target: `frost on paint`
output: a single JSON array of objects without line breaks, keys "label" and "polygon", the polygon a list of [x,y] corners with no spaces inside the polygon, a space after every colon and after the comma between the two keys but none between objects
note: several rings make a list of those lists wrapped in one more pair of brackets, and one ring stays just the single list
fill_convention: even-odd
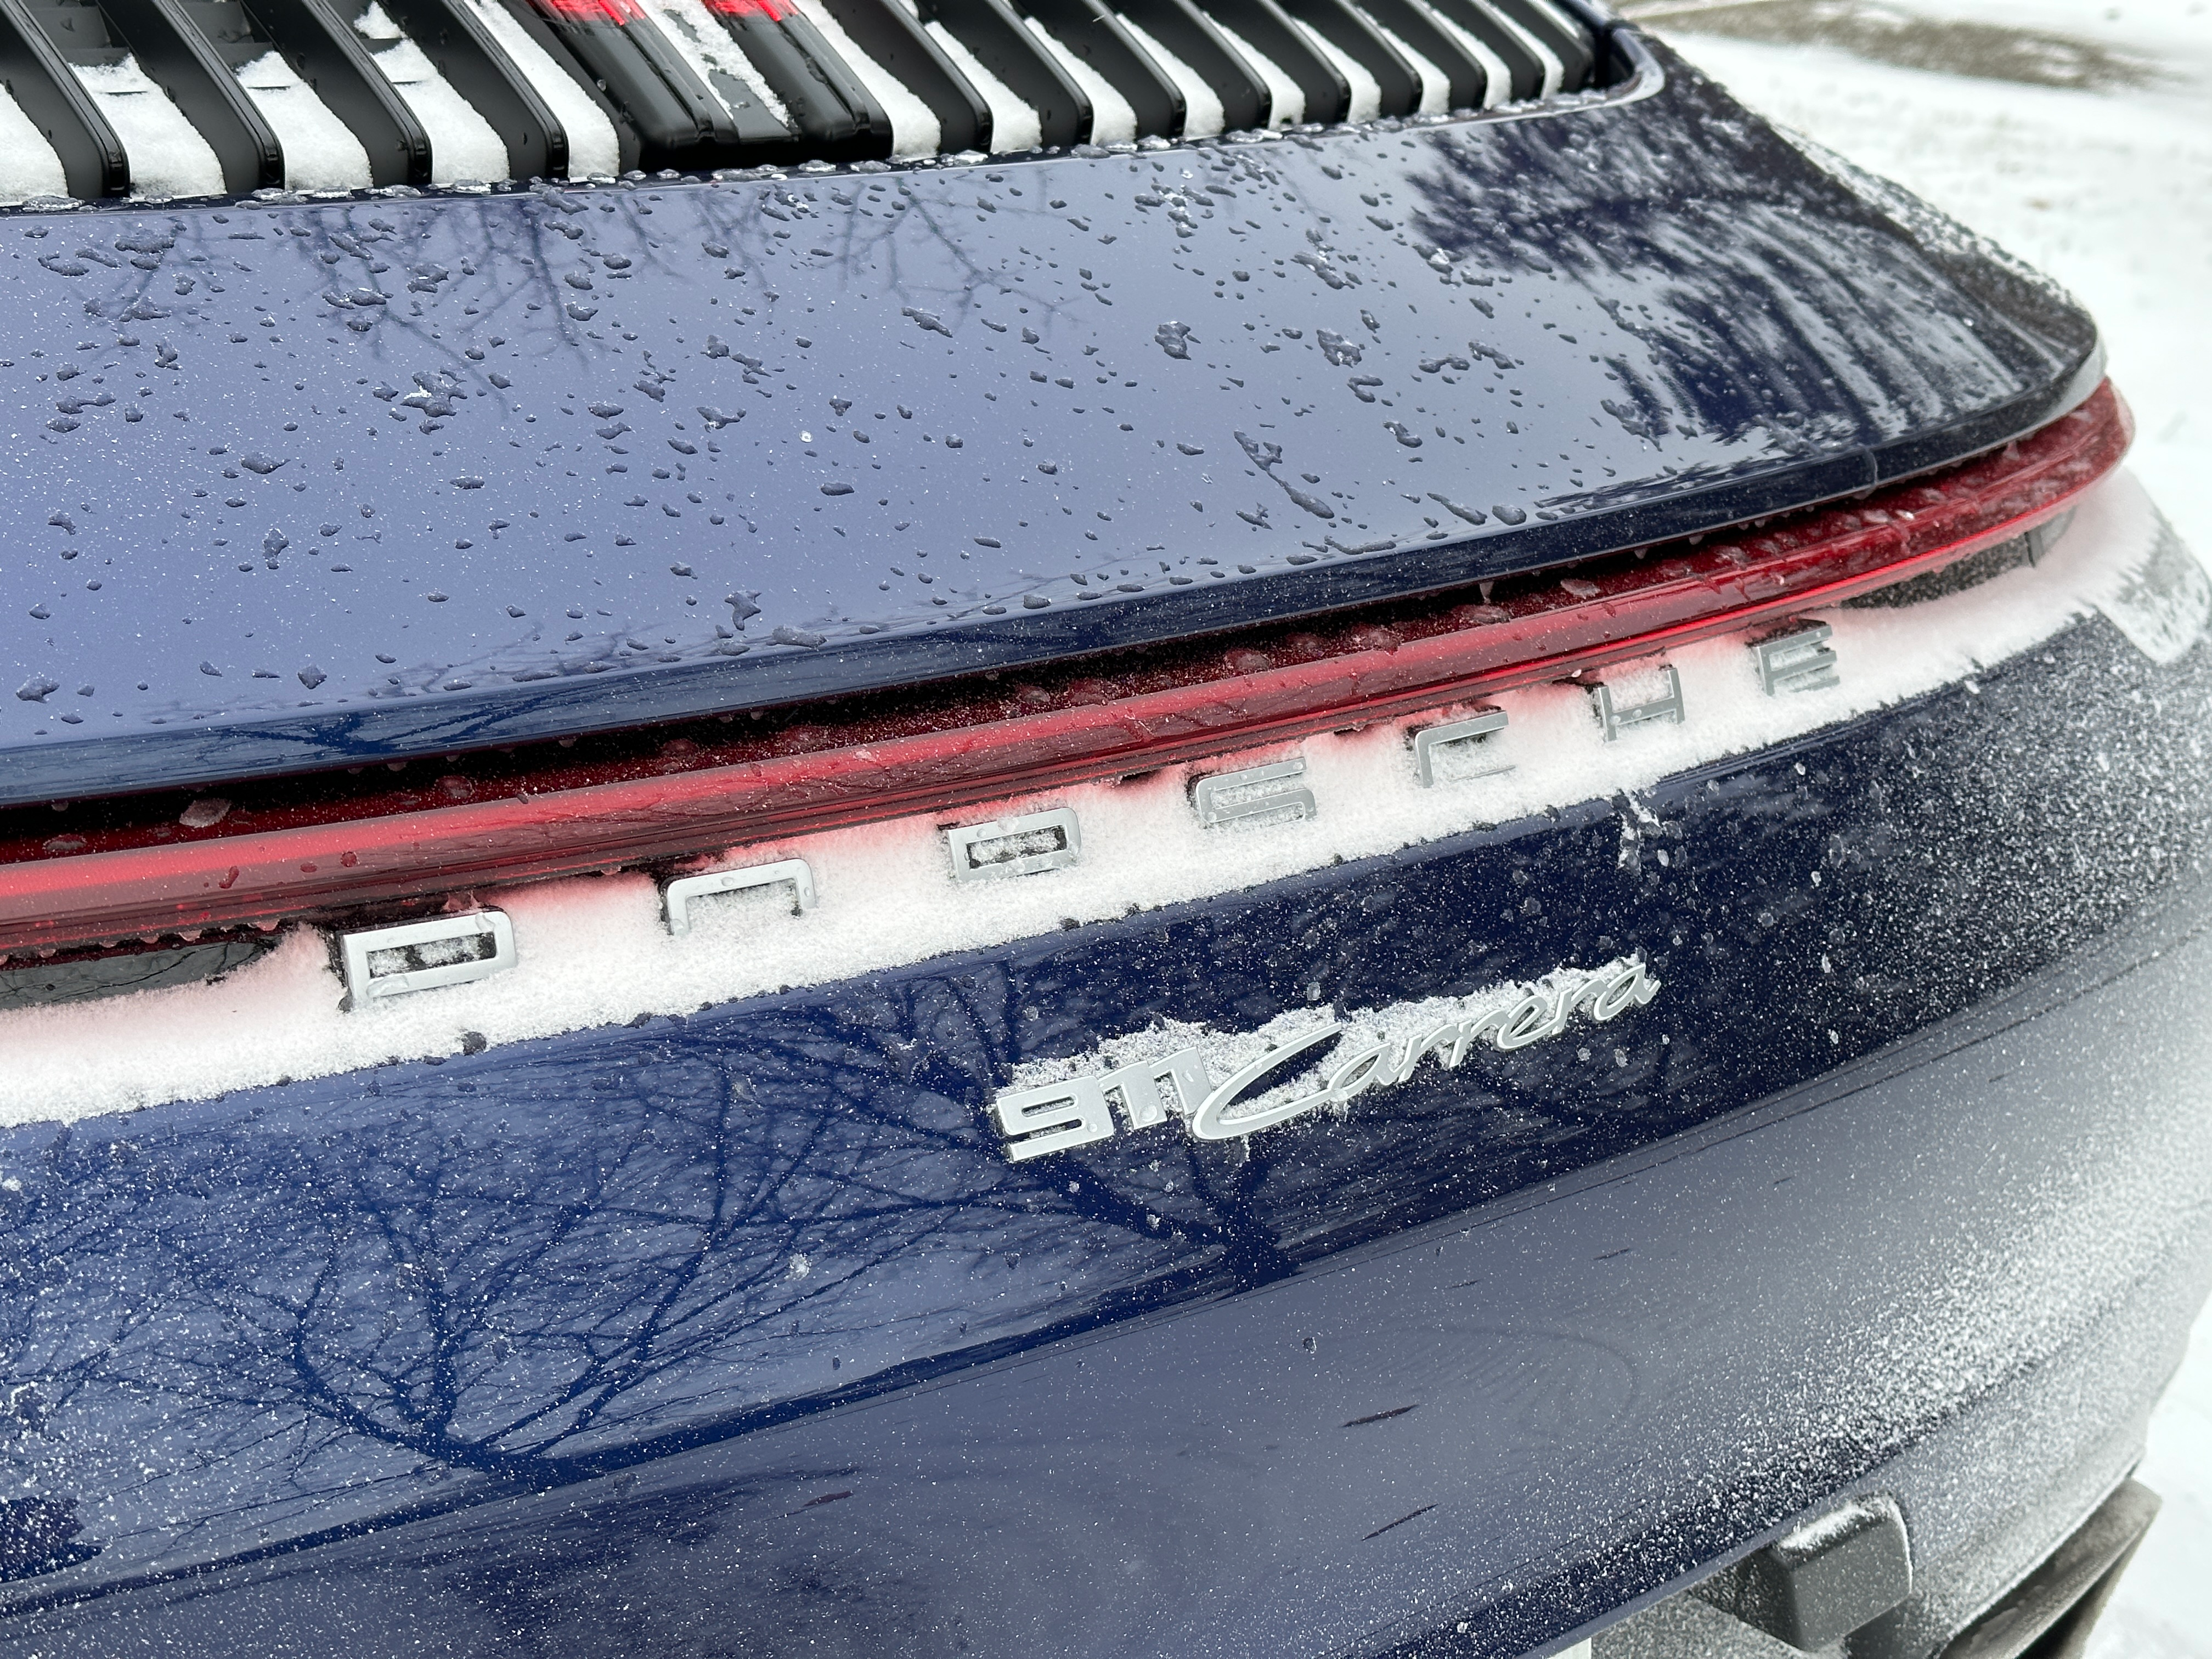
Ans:
[{"label": "frost on paint", "polygon": [[359,139],[337,118],[276,50],[238,69],[238,79],[274,129],[283,153],[286,185],[295,190],[354,189],[368,187],[373,182],[369,161]]},{"label": "frost on paint", "polygon": [[4,88],[0,87],[0,205],[15,205],[34,196],[65,196],[68,192],[64,173],[54,151]]},{"label": "frost on paint", "polygon": [[1868,171],[1829,148],[1778,119],[1771,123],[1777,133],[1812,161],[1929,249],[1993,264],[2062,305],[2079,309],[2081,303],[2051,276],[2009,252],[1996,241],[1969,228],[1894,182]]},{"label": "frost on paint", "polygon": [[130,57],[113,65],[73,65],[76,75],[94,98],[129,158],[134,195],[151,199],[222,194],[226,187],[220,165],[211,148],[157,84]]},{"label": "frost on paint", "polygon": [[617,135],[608,116],[566,70],[556,63],[497,0],[468,0],[476,15],[556,117],[566,135],[568,149],[568,176],[578,179],[617,174],[621,169]]},{"label": "frost on paint", "polygon": [[356,19],[355,28],[371,44],[379,66],[428,134],[432,149],[432,182],[443,185],[499,180],[508,177],[509,163],[505,145],[488,121],[449,84],[418,47],[374,0]]}]

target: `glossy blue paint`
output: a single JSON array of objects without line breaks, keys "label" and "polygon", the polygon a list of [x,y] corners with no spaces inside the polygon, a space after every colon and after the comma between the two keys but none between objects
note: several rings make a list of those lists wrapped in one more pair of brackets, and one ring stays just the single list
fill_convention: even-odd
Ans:
[{"label": "glossy blue paint", "polygon": [[0,803],[79,797],[600,730],[1082,653],[1405,593],[1684,532],[1864,488],[2002,441],[2086,396],[2100,370],[2094,328],[2065,298],[1916,204],[1825,171],[1661,49],[1623,29],[1620,84],[1578,108],[1145,153],[633,188],[17,215],[0,228],[0,397],[16,434],[1,496]]},{"label": "glossy blue paint", "polygon": [[[0,1137],[9,1374],[0,1653],[509,1653],[1241,1655],[1540,1652],[1855,1484],[1901,1493],[1927,1572],[1890,1652],[1922,1654],[1990,1575],[2024,1566],[2069,1495],[2122,1469],[2211,1266],[2201,992],[2212,906],[2201,837],[2212,781],[2185,757],[2212,702],[2212,646],[2160,670],[2094,619],[1977,683],[1665,784],[1637,804],[1603,802],[1194,905],[673,1019]],[[1640,951],[1665,985],[1648,1009],[1534,1048],[1486,1057],[1255,1139],[1249,1164],[1169,1127],[1015,1166],[981,1109],[1020,1060],[1077,1053],[1161,1015],[1247,1030],[1300,1002],[1374,1006]]]}]

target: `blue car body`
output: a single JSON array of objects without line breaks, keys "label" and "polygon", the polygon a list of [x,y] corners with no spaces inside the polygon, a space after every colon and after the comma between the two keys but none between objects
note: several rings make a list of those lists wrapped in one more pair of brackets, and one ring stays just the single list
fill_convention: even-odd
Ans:
[{"label": "blue car body", "polygon": [[[2149,532],[2131,580],[2165,591],[2177,633],[2151,644],[2126,592],[2009,636],[2004,611],[1948,612],[2013,643],[1863,708],[1430,834],[1178,893],[720,998],[268,1079],[15,1112],[0,1138],[6,1376],[0,1399],[0,1653],[1543,1656],[1599,1633],[1856,1493],[1893,1497],[1912,1534],[1913,1594],[1851,1638],[1853,1656],[1932,1655],[2047,1557],[2125,1476],[2212,1273],[2208,811],[2202,576]],[[623,733],[1297,619],[1504,578],[1862,492],[1990,452],[2081,405],[2103,374],[2094,325],[2064,296],[1913,203],[1784,141],[1653,43],[1606,23],[1613,81],[1563,108],[1208,145],[781,178],[33,213],[9,220],[9,653],[25,684],[0,715],[0,791],[16,839],[130,808],[475,751]],[[1630,962],[1643,999],[1563,1009],[1540,1043],[1473,1048],[1242,1139],[1131,1122],[1046,1157],[1013,1157],[994,1100],[1157,1029],[1230,1033],[1546,983]],[[197,985],[87,1006],[228,1018]],[[1353,809],[1320,781],[1315,823]]]}]

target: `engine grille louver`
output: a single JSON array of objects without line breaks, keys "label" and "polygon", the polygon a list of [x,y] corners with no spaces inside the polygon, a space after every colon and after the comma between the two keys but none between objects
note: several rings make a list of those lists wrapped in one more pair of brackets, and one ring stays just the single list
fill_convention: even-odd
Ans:
[{"label": "engine grille louver", "polygon": [[1020,150],[1480,108],[1583,90],[1599,67],[1595,35],[1557,0],[0,0],[0,81],[52,154],[0,172],[0,200],[46,193],[33,180],[55,176],[73,197],[240,195],[264,188],[346,189],[598,175],[634,168],[692,170]]}]

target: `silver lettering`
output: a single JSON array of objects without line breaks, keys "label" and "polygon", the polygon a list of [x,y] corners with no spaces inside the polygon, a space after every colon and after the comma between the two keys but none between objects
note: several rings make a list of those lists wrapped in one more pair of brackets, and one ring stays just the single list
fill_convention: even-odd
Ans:
[{"label": "silver lettering", "polygon": [[1056,808],[1020,817],[978,824],[950,828],[945,831],[956,880],[967,881],[1007,878],[1039,873],[1077,863],[1081,858],[1081,836],[1077,816],[1072,809]]},{"label": "silver lettering", "polygon": [[1256,768],[1200,778],[1193,787],[1193,805],[1202,826],[1212,828],[1240,823],[1284,822],[1315,817],[1317,809],[1313,793],[1301,782],[1307,767],[1303,756]]},{"label": "silver lettering", "polygon": [[1667,689],[1662,696],[1632,705],[1617,704],[1611,685],[1601,684],[1594,688],[1598,714],[1606,742],[1616,741],[1624,731],[1636,726],[1661,721],[1680,724],[1686,718],[1679,672],[1670,664],[1660,668]]},{"label": "silver lettering", "polygon": [[1188,1048],[1155,1060],[1134,1062],[1103,1075],[1097,1079],[1103,1091],[1120,1103],[1124,1118],[1132,1130],[1164,1122],[1170,1113],[1167,1096],[1173,1095],[1175,1112],[1186,1117],[1194,1113],[1214,1087],[1197,1049]]},{"label": "silver lettering", "polygon": [[[1000,1094],[991,1107],[1008,1139],[1008,1156],[1018,1161],[1109,1138],[1115,1133],[1114,1105],[1133,1130],[1152,1127],[1179,1114],[1194,1139],[1236,1140],[1325,1107],[1341,1109],[1374,1089],[1407,1083],[1431,1054],[1443,1071],[1457,1069],[1474,1044],[1486,1039],[1499,1051],[1512,1052],[1562,1033],[1578,1010],[1601,1024],[1652,1001],[1662,987],[1639,958],[1620,958],[1592,970],[1563,969],[1525,989],[1486,1000],[1459,1018],[1443,1020],[1410,1042],[1362,1031],[1357,1024],[1328,1024],[1254,1056],[1218,1086],[1212,1083],[1201,1051],[1194,1046],[1099,1073]],[[1263,1109],[1229,1115],[1259,1083],[1324,1043],[1348,1036],[1355,1044],[1334,1057],[1325,1076],[1311,1077],[1304,1089]]]},{"label": "silver lettering", "polygon": [[1334,1104],[1345,1104],[1372,1087],[1397,1080],[1401,1060],[1395,1043],[1384,1042],[1356,1050],[1334,1070],[1328,1079],[1326,1091]]},{"label": "silver lettering", "polygon": [[1333,1098],[1326,1085],[1320,1092],[1295,1098],[1229,1121],[1223,1115],[1253,1083],[1303,1053],[1340,1035],[1342,1028],[1331,1024],[1282,1046],[1273,1047],[1233,1073],[1230,1079],[1207,1094],[1188,1123],[1188,1131],[1195,1139],[1219,1140],[1238,1138],[1280,1123],[1329,1103]]},{"label": "silver lettering", "polygon": [[1493,775],[1516,769],[1509,763],[1482,765],[1475,758],[1495,735],[1507,728],[1508,716],[1503,709],[1488,709],[1462,720],[1419,728],[1412,734],[1416,775],[1424,787],[1436,785],[1437,761],[1445,759],[1448,751],[1465,748],[1459,763],[1463,769],[1453,781]]},{"label": "silver lettering", "polygon": [[1761,687],[1769,696],[1827,688],[1838,684],[1837,653],[1826,644],[1834,631],[1826,623],[1816,623],[1800,630],[1760,642],[1753,647]]},{"label": "silver lettering", "polygon": [[1069,1079],[1063,1083],[1002,1092],[994,1098],[991,1108],[1007,1141],[1006,1151],[1011,1161],[1023,1161],[1114,1137],[1115,1129],[1099,1079],[1096,1075]]}]

